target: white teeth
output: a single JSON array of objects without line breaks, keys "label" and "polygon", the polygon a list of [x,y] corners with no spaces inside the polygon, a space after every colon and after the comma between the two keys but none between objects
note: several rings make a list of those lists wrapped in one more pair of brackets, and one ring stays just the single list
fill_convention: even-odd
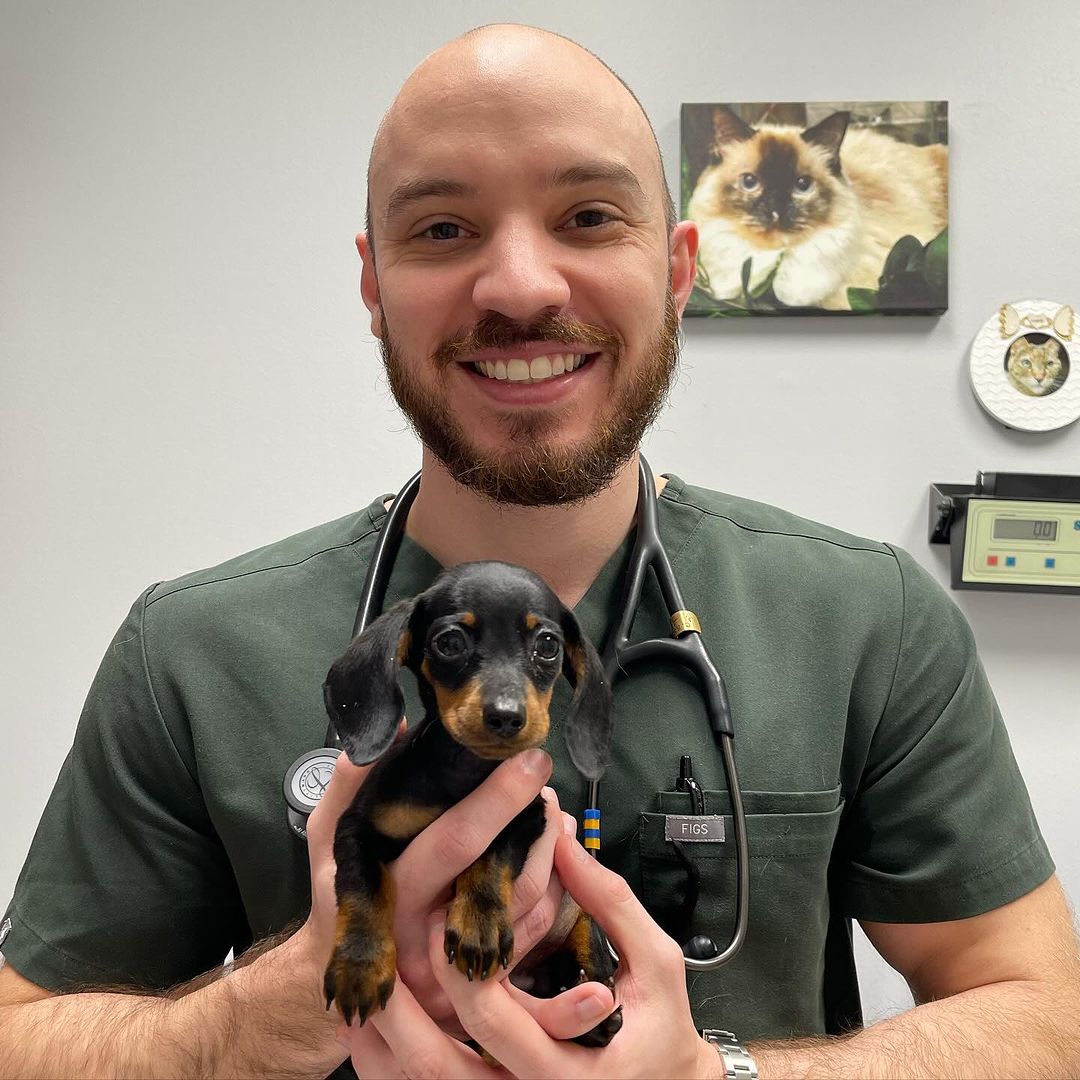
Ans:
[{"label": "white teeth", "polygon": [[475,363],[476,369],[488,378],[520,382],[527,381],[538,382],[576,370],[588,359],[585,354],[550,354],[535,358],[531,362],[521,358],[513,358],[507,361],[479,361]]},{"label": "white teeth", "polygon": [[532,380],[546,379],[551,377],[553,368],[551,359],[547,356],[541,356],[532,360],[529,366],[529,373]]}]

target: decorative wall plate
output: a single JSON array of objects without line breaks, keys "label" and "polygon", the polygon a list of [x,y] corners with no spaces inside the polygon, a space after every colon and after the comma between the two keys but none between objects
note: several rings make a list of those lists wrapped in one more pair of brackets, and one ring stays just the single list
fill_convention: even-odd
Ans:
[{"label": "decorative wall plate", "polygon": [[1080,327],[1072,306],[1048,300],[1027,300],[1002,304],[975,337],[969,357],[971,385],[980,404],[998,421],[1015,430],[1039,432],[1061,428],[1080,418]]}]

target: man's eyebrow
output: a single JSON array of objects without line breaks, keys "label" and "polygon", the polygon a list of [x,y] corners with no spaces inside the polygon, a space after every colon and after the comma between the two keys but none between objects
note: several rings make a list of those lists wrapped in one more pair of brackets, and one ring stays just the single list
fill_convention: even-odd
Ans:
[{"label": "man's eyebrow", "polygon": [[389,196],[384,218],[388,222],[403,211],[411,204],[429,197],[463,197],[476,194],[476,189],[470,185],[447,178],[436,177],[422,178],[405,181],[398,185]]},{"label": "man's eyebrow", "polygon": [[551,174],[550,181],[552,186],[565,187],[580,185],[598,181],[613,182],[630,189],[633,194],[644,201],[649,202],[648,197],[641,183],[634,172],[625,164],[615,161],[591,161],[577,164],[558,170]]}]

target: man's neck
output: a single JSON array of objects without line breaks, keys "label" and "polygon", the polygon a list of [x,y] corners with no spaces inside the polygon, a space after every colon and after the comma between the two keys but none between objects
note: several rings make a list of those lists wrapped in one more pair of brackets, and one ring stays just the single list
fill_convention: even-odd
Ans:
[{"label": "man's neck", "polygon": [[[441,463],[425,448],[422,484],[409,514],[406,533],[445,567],[473,560],[499,560],[521,565],[539,574],[568,608],[576,605],[629,531],[635,518],[638,489],[638,462],[636,454],[620,471],[611,485],[593,498],[567,506],[521,507],[493,503],[453,480]],[[657,477],[658,493],[667,481]]]}]

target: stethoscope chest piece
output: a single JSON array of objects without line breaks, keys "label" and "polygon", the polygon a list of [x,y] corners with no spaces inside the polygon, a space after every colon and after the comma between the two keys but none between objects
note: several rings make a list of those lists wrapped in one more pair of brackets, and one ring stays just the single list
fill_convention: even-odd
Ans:
[{"label": "stethoscope chest piece", "polygon": [[306,826],[308,817],[319,803],[328,784],[338,757],[341,751],[330,747],[322,747],[305,753],[295,761],[284,776],[283,791],[287,806],[287,815],[291,830],[302,838],[306,839]]}]

